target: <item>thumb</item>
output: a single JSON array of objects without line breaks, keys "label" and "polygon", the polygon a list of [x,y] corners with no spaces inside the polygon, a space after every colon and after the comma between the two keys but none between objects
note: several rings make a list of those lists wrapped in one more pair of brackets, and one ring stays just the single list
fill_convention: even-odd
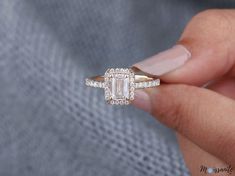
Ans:
[{"label": "thumb", "polygon": [[235,115],[235,102],[231,99],[221,95],[208,89],[191,86],[176,84],[170,85],[162,85],[156,88],[150,88],[145,91],[141,90],[137,90],[135,94],[135,98],[133,102],[134,105],[147,111],[157,118],[161,122],[169,127],[174,129],[181,134],[206,151],[214,155],[233,166],[235,166]]}]

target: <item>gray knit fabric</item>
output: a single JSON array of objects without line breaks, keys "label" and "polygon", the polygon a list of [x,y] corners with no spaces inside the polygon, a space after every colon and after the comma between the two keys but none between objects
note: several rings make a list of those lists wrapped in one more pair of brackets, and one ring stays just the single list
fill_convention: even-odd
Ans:
[{"label": "gray knit fabric", "polygon": [[[141,176],[145,175],[154,176],[184,176],[189,175],[184,163],[173,133],[147,114],[131,106],[125,107],[113,107],[105,104],[102,90],[86,88],[84,84],[84,77],[103,73],[109,67],[127,67],[138,61],[172,45],[179,36],[187,21],[199,10],[207,8],[207,4],[197,4],[193,1],[149,0],[0,0],[0,7],[0,155],[0,176],[7,176],[116,176]],[[231,6],[232,3],[217,4],[213,1],[212,6]]]}]

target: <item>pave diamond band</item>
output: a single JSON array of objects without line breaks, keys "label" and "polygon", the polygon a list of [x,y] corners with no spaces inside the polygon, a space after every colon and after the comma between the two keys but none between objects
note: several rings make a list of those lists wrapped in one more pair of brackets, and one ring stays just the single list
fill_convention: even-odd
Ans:
[{"label": "pave diamond band", "polygon": [[160,79],[154,79],[156,80],[141,82],[135,83],[135,88],[138,89],[148,88],[155,87],[160,85]]},{"label": "pave diamond band", "polygon": [[90,87],[100,88],[104,88],[105,87],[105,83],[100,81],[96,81],[88,78],[86,80],[86,85]]},{"label": "pave diamond band", "polygon": [[104,90],[105,96],[105,100],[110,104],[123,105],[127,105],[132,101],[134,100],[134,95],[135,89],[141,89],[146,88],[155,87],[160,85],[160,79],[145,75],[144,73],[140,71],[135,68],[111,68],[106,71],[104,76],[97,76],[89,78],[86,79],[86,85],[90,87],[101,88],[105,89]]},{"label": "pave diamond band", "polygon": [[[160,79],[156,79],[156,80],[141,82],[139,82],[135,83],[135,89],[141,89],[146,88],[155,87],[160,85]],[[92,80],[93,79],[86,78],[86,85],[90,87],[99,88],[105,88],[105,82]]]}]

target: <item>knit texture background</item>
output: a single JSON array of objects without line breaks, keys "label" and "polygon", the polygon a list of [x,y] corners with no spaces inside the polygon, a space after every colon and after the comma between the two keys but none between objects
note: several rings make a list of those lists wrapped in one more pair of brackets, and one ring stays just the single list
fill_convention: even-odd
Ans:
[{"label": "knit texture background", "polygon": [[108,67],[126,67],[173,45],[179,36],[188,20],[197,12],[206,8],[217,7],[234,7],[233,1],[204,1],[200,4],[196,1],[180,0],[43,0],[0,0],[0,146],[0,176],[7,176],[112,176],[185,176],[189,175],[184,163],[175,138],[173,132],[163,126],[149,115],[131,106],[125,107],[116,107],[105,105],[103,91],[84,87],[84,77],[104,73]]}]

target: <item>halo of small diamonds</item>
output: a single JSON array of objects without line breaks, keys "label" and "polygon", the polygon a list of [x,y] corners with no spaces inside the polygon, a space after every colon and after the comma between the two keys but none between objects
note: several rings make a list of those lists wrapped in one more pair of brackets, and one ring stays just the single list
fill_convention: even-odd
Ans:
[{"label": "halo of small diamonds", "polygon": [[135,84],[134,83],[134,75],[135,77],[133,70],[129,68],[109,68],[105,73],[104,79],[105,84],[104,85],[105,95],[105,99],[109,104],[122,105],[126,105],[130,103],[130,101],[134,99]]}]

